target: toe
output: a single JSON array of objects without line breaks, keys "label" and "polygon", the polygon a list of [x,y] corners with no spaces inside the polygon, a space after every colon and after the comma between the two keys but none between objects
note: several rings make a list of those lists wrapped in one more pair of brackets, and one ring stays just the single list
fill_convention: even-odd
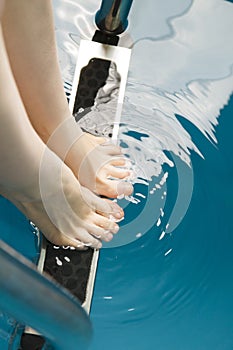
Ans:
[{"label": "toe", "polygon": [[94,220],[95,224],[99,227],[105,230],[109,230],[111,233],[115,234],[119,231],[119,227],[115,222],[114,220],[111,220],[104,217],[100,215],[96,214]]},{"label": "toe", "polygon": [[122,208],[115,202],[108,199],[105,199],[106,203],[107,201],[111,207],[111,215],[117,220],[121,220],[124,216],[124,212]]},{"label": "toe", "polygon": [[122,151],[121,147],[115,145],[111,143],[107,142],[107,143],[102,144],[99,146],[102,152],[103,152],[108,155],[113,156],[117,156],[122,155]]},{"label": "toe", "polygon": [[106,229],[104,229],[96,225],[89,225],[88,230],[90,235],[97,238],[99,240],[103,241],[108,242],[113,238],[113,234],[110,230]]},{"label": "toe", "polygon": [[51,233],[50,231],[49,237],[49,241],[55,245],[62,246],[70,246],[75,248],[78,250],[85,250],[87,249],[84,244],[84,243],[77,239],[73,239],[67,235],[63,234],[58,231],[57,231],[55,235],[51,235]]},{"label": "toe", "polygon": [[97,144],[103,144],[109,141],[109,139],[104,137],[97,136],[91,135],[93,134],[86,133],[87,136],[91,141],[96,143]]},{"label": "toe", "polygon": [[77,232],[65,233],[62,234],[66,239],[70,241],[71,244],[62,244],[65,245],[71,245],[78,248],[83,247],[89,247],[98,249],[102,247],[102,246],[101,242],[97,239],[98,237],[96,236],[95,238],[89,231],[89,226],[91,225],[85,224],[85,228],[81,227],[77,228]]},{"label": "toe", "polygon": [[117,188],[117,195],[120,196],[122,195],[127,196],[131,195],[133,192],[133,188],[132,184],[131,184],[128,182],[120,181],[119,183],[118,181]]},{"label": "toe", "polygon": [[119,196],[123,196],[121,195],[127,196],[131,195],[133,191],[133,187],[129,182],[112,180],[106,180],[105,185],[103,188],[103,193],[100,193],[103,195],[107,197],[113,198],[117,198]]},{"label": "toe", "polygon": [[121,168],[117,168],[113,166],[109,165],[110,166],[105,167],[105,171],[107,176],[119,179],[124,179],[130,176],[130,174],[131,174],[129,170],[126,170]]},{"label": "toe", "polygon": [[110,165],[115,166],[126,166],[127,162],[128,164],[128,159],[123,157],[116,157],[112,159],[111,160],[109,163]]},{"label": "toe", "polygon": [[97,214],[101,214],[102,217],[111,218],[111,220],[114,220],[114,218],[116,222],[122,220],[123,217],[124,219],[124,212],[122,208],[116,203],[111,200],[107,199],[104,199],[107,205],[106,207],[107,211],[103,212],[105,211],[96,210],[96,211]]},{"label": "toe", "polygon": [[[112,205],[110,200],[106,200],[102,198],[101,198],[93,193],[90,193],[90,199],[89,197],[90,205],[95,211],[96,212],[107,217],[109,217],[109,215],[112,215],[113,211],[113,210],[121,212],[121,208],[117,205],[117,207]],[[101,193],[103,191],[100,191],[99,195],[100,194],[104,195],[105,194]]]}]

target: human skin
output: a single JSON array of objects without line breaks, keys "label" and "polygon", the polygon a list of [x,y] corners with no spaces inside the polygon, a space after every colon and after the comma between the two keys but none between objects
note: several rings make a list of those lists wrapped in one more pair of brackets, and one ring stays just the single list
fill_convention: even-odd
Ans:
[{"label": "human skin", "polygon": [[51,0],[6,0],[2,23],[4,36],[12,70],[26,110],[33,126],[41,138],[69,167],[79,180],[81,184],[98,194],[113,198],[123,194],[130,195],[133,190],[132,185],[124,181],[130,174],[129,170],[125,168],[126,163],[119,147],[112,145],[104,145],[106,140],[83,133],[73,118],[69,109],[64,91],[57,55]]},{"label": "human skin", "polygon": [[[62,245],[68,245],[81,248],[86,245],[100,249],[102,240],[109,241],[118,230],[115,220],[123,217],[123,210],[116,204],[98,197],[86,188],[82,187],[73,173],[61,159],[45,145],[32,126],[28,117],[20,96],[10,65],[4,43],[1,27],[0,28],[0,161],[1,165],[0,180],[0,193],[10,200],[30,219],[37,225],[48,239],[55,244]],[[43,187],[45,189],[42,197]],[[61,200],[64,196],[65,202]]]}]

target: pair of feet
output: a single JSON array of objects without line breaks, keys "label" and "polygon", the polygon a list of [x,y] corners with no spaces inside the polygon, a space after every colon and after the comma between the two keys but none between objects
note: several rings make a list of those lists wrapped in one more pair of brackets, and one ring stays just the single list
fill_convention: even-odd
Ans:
[{"label": "pair of feet", "polygon": [[[6,191],[2,193],[9,199],[31,220],[37,225],[47,238],[51,242],[58,245],[67,245],[76,247],[78,249],[85,249],[86,246],[99,249],[102,245],[102,241],[109,242],[118,231],[119,227],[117,223],[124,217],[124,213],[118,204],[110,200],[98,197],[100,195],[111,198],[115,198],[119,195],[130,195],[133,190],[132,185],[125,181],[131,172],[127,169],[127,163],[120,148],[114,145],[105,139],[86,134],[82,134],[70,148],[64,158],[58,162],[58,169],[54,174],[47,171],[51,166],[50,162],[51,152],[47,147],[41,162],[39,182],[40,182],[40,194],[39,198],[33,198],[29,200],[22,199],[13,193]],[[52,151],[56,152],[56,146],[54,146]],[[49,155],[46,159],[46,151]],[[51,187],[51,180],[53,184]]]}]

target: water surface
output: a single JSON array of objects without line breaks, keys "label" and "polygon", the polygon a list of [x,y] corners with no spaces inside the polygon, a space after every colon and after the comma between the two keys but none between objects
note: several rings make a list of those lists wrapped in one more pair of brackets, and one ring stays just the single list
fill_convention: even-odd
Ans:
[{"label": "water surface", "polygon": [[[127,32],[121,38],[120,45],[132,48],[132,55],[119,136],[119,142],[133,162],[135,175],[133,179],[135,190],[133,196],[119,201],[125,209],[126,215],[117,238],[101,250],[91,315],[95,333],[91,350],[105,349],[142,350],[233,350],[233,254],[233,226],[231,218],[233,207],[232,117],[233,111],[233,45],[232,41],[233,19],[233,4],[222,0],[183,0],[176,3],[171,0],[134,1],[129,20],[130,24]],[[53,0],[55,7],[55,20],[60,62],[66,90],[70,91],[81,38],[91,39],[95,29],[93,17],[99,7],[95,0]],[[3,238],[33,260],[36,254],[35,241],[27,222],[18,211],[1,199],[2,209],[1,223],[4,227]],[[101,125],[103,115],[107,115],[111,109],[111,104],[105,104],[96,115],[96,124]],[[8,319],[8,323],[2,331],[1,338],[7,340],[15,320]],[[16,235],[21,231],[28,232],[26,248],[24,241],[16,241],[11,231]],[[7,316],[0,314],[2,321]],[[10,218],[14,214],[14,224]]]}]

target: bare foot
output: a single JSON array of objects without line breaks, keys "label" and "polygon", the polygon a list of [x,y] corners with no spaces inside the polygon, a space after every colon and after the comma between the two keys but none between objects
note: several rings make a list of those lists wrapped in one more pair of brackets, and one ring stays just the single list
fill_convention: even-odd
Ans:
[{"label": "bare foot", "polygon": [[41,188],[41,198],[33,200],[27,201],[19,199],[17,195],[3,190],[2,194],[14,203],[28,218],[34,222],[43,233],[49,241],[57,245],[67,245],[76,247],[77,249],[81,249],[86,246],[99,249],[102,245],[101,241],[109,242],[113,238],[113,234],[117,233],[119,229],[116,221],[121,219],[124,214],[122,209],[115,203],[109,200],[101,199],[86,188],[82,187],[70,170],[64,170],[62,177],[62,188],[57,189],[57,193],[48,193],[46,186]]},{"label": "bare foot", "polygon": [[115,198],[119,195],[129,195],[133,192],[133,188],[130,183],[125,181],[130,175],[126,160],[122,152],[121,148],[113,144],[110,140],[100,137],[98,137],[82,132],[73,117],[68,117],[59,125],[46,142],[48,147],[54,151],[68,166],[79,180],[80,184],[84,186],[97,194],[112,198]]},{"label": "bare foot", "polygon": [[133,190],[132,185],[124,180],[130,176],[130,172],[126,165],[126,160],[123,155],[120,147],[114,145],[110,141],[106,142],[106,139],[87,134],[83,134],[76,143],[74,143],[67,156],[66,161],[82,185],[88,188],[97,194],[112,198],[115,198],[119,195],[130,195]]}]

